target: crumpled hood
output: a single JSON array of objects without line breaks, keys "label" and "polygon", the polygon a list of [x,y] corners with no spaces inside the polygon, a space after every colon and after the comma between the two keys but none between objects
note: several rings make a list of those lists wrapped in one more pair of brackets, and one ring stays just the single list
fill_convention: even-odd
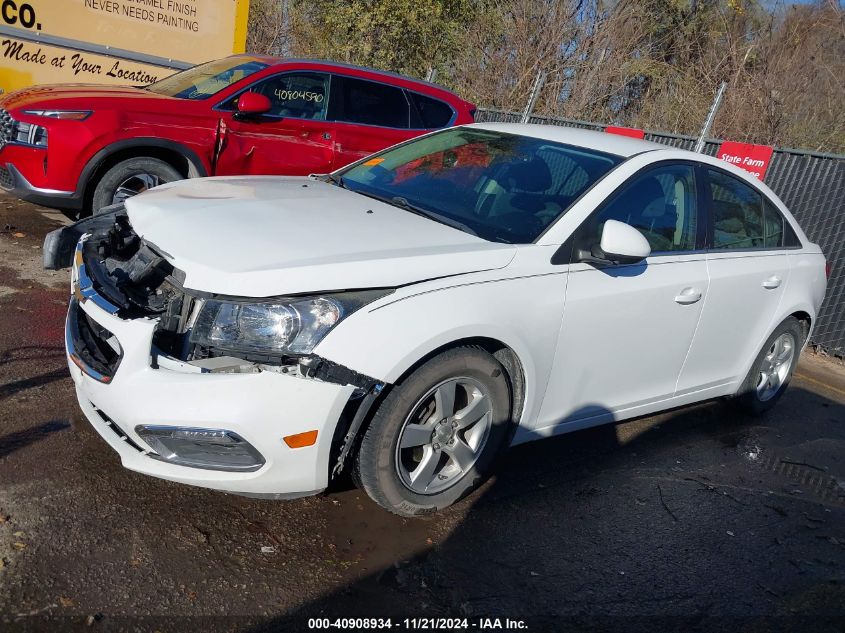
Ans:
[{"label": "crumpled hood", "polygon": [[186,274],[185,288],[227,295],[259,297],[333,290],[393,287],[429,279],[505,267],[517,251],[512,245],[494,243],[325,182],[299,177],[220,177],[188,180],[166,184],[127,200],[126,207],[134,230],[163,253],[174,266]]}]

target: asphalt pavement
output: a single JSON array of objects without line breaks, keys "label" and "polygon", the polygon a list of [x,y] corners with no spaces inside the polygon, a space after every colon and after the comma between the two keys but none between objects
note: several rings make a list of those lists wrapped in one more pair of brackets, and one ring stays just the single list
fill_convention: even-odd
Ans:
[{"label": "asphalt pavement", "polygon": [[0,630],[182,631],[187,630],[266,631],[308,630],[310,618],[390,618],[394,630],[432,628],[419,618],[454,617],[471,631],[519,620],[528,630],[769,631],[845,631],[845,365],[806,351],[789,390],[774,410],[762,418],[745,417],[726,402],[712,402],[517,447],[505,457],[497,475],[469,498],[439,515],[409,521],[383,512],[345,480],[321,496],[286,502],[254,500],[158,480],[127,471],[79,413],[64,358],[62,333],[68,293],[68,273],[40,269],[43,234],[67,220],[62,215],[0,196],[0,617]]}]

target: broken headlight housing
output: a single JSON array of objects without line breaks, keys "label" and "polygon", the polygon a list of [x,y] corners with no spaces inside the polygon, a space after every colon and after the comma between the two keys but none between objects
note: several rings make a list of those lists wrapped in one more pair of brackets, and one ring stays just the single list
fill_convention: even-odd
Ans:
[{"label": "broken headlight housing", "polygon": [[225,300],[211,299],[204,302],[190,336],[190,343],[217,351],[236,354],[291,355],[307,355],[344,318],[358,309],[393,291],[380,289],[284,299],[252,300]]}]

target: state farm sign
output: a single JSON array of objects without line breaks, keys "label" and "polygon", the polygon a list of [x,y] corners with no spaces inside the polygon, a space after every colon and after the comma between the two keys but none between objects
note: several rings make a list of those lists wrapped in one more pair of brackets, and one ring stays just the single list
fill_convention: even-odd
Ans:
[{"label": "state farm sign", "polygon": [[750,144],[728,141],[724,141],[720,147],[717,157],[745,170],[751,173],[762,181],[773,153],[773,147],[767,146]]}]

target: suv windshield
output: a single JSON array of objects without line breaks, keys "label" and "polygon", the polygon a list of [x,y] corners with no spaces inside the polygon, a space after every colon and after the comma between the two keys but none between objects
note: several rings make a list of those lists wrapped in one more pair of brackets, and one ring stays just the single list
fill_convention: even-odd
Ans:
[{"label": "suv windshield", "polygon": [[531,243],[568,210],[581,194],[623,160],[617,156],[537,138],[467,127],[450,129],[426,136],[385,151],[332,176],[332,180],[353,191],[379,199],[491,241],[510,243]]},{"label": "suv windshield", "polygon": [[268,67],[269,65],[254,58],[240,57],[231,57],[202,64],[170,76],[160,81],[145,87],[145,89],[162,95],[185,99],[197,100],[206,98],[258,71]]}]

